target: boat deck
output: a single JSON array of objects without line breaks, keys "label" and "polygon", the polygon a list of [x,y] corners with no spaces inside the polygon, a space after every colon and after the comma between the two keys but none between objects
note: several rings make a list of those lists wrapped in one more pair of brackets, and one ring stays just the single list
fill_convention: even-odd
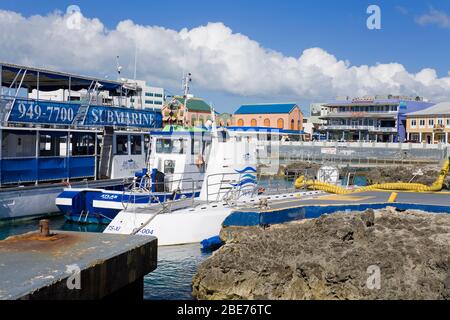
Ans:
[{"label": "boat deck", "polygon": [[386,191],[371,191],[346,195],[324,194],[314,196],[302,197],[292,197],[288,199],[273,200],[269,204],[269,208],[264,208],[244,206],[237,207],[235,211],[224,221],[224,226],[241,226],[262,225],[282,223],[301,219],[316,218],[324,214],[330,214],[341,211],[363,211],[367,209],[381,209],[390,206],[394,207],[399,210],[421,210],[434,213],[446,213],[450,214],[450,192],[429,193],[407,192],[397,192],[397,199],[393,202],[389,202],[388,200],[392,192]]},{"label": "boat deck", "polygon": [[[293,206],[326,205],[364,204],[387,203],[392,192],[374,191],[369,192],[365,192],[346,195],[324,194],[326,195],[319,196],[313,199],[300,199],[302,198],[291,199],[287,201],[274,201],[268,211],[288,208]],[[439,193],[428,193],[406,192],[397,192],[398,195],[395,203],[408,203],[413,204],[450,206],[450,193],[445,192]]]}]

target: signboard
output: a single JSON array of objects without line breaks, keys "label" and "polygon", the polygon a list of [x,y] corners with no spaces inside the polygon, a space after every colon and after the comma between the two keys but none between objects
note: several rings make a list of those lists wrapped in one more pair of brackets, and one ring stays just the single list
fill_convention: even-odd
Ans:
[{"label": "signboard", "polygon": [[321,148],[321,153],[324,154],[330,154],[335,155],[337,152],[336,148]]},{"label": "signboard", "polygon": [[87,110],[83,125],[90,126],[120,126],[127,127],[125,126],[144,128],[158,128],[162,127],[162,114],[156,111],[140,110],[125,108],[99,106],[89,106]]},{"label": "signboard", "polygon": [[72,124],[78,112],[79,104],[75,104],[46,101],[38,101],[22,99],[16,99],[9,115],[8,122],[27,123],[53,124],[68,125]]},{"label": "signboard", "polygon": [[[69,126],[73,124],[80,110],[80,104],[49,101],[41,101],[22,99],[16,99],[10,113],[7,121],[15,123],[44,124],[64,125]],[[139,110],[119,107],[105,106],[88,106],[83,122],[84,126],[114,126],[144,128],[162,128],[162,115],[159,111]]]}]

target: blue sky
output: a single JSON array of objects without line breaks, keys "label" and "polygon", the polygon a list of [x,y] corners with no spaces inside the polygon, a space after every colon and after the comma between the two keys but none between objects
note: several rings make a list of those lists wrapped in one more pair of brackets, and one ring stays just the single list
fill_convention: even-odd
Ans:
[{"label": "blue sky", "polygon": [[[125,2],[113,1],[62,1],[0,0],[0,9],[18,12],[27,17],[37,14],[44,15],[56,10],[65,11],[68,5],[75,4],[80,7],[84,16],[90,18],[99,18],[108,29],[114,29],[120,21],[131,19],[136,24],[152,26],[160,26],[178,31],[184,28],[191,29],[212,22],[221,22],[235,33],[240,33],[259,43],[262,47],[282,53],[284,56],[299,57],[305,49],[319,47],[341,60],[348,61],[353,65],[371,65],[396,62],[400,63],[411,73],[415,73],[424,68],[432,68],[436,70],[438,78],[447,76],[450,69],[450,26],[438,21],[422,24],[417,23],[419,17],[433,10],[445,13],[450,16],[450,0],[431,1],[397,1],[393,0],[379,1],[350,0],[344,1],[325,0],[305,1],[283,1],[263,0],[219,1],[196,0],[186,1],[141,1],[129,0]],[[249,102],[268,101],[271,97],[246,96],[219,90],[197,87],[198,92],[228,111],[238,104]],[[379,5],[382,11],[382,30],[367,30],[366,25],[366,8],[371,4]],[[289,94],[284,98],[291,98],[305,104],[313,99]]]}]

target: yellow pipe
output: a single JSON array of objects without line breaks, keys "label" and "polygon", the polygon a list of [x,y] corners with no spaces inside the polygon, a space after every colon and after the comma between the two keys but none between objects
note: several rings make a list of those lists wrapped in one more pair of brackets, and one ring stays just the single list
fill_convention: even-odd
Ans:
[{"label": "yellow pipe", "polygon": [[435,182],[430,187],[423,184],[415,183],[407,183],[403,182],[391,183],[376,184],[351,190],[329,183],[312,180],[305,181],[304,176],[299,177],[294,184],[297,189],[305,187],[310,189],[326,191],[326,192],[338,194],[348,194],[360,192],[379,190],[390,191],[405,191],[428,192],[436,192],[442,190],[445,178],[448,175],[450,162],[447,158],[442,167],[439,175]]}]

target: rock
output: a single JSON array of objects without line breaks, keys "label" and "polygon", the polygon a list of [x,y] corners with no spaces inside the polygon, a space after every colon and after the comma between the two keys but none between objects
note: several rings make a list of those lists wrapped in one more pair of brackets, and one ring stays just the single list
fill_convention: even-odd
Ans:
[{"label": "rock", "polygon": [[432,214],[416,211],[397,212],[392,207],[382,210],[325,215],[317,219],[299,221],[281,225],[271,226],[264,230],[258,227],[232,227],[222,229],[221,236],[227,243],[202,264],[193,279],[193,295],[198,299],[450,299],[450,214]]}]

